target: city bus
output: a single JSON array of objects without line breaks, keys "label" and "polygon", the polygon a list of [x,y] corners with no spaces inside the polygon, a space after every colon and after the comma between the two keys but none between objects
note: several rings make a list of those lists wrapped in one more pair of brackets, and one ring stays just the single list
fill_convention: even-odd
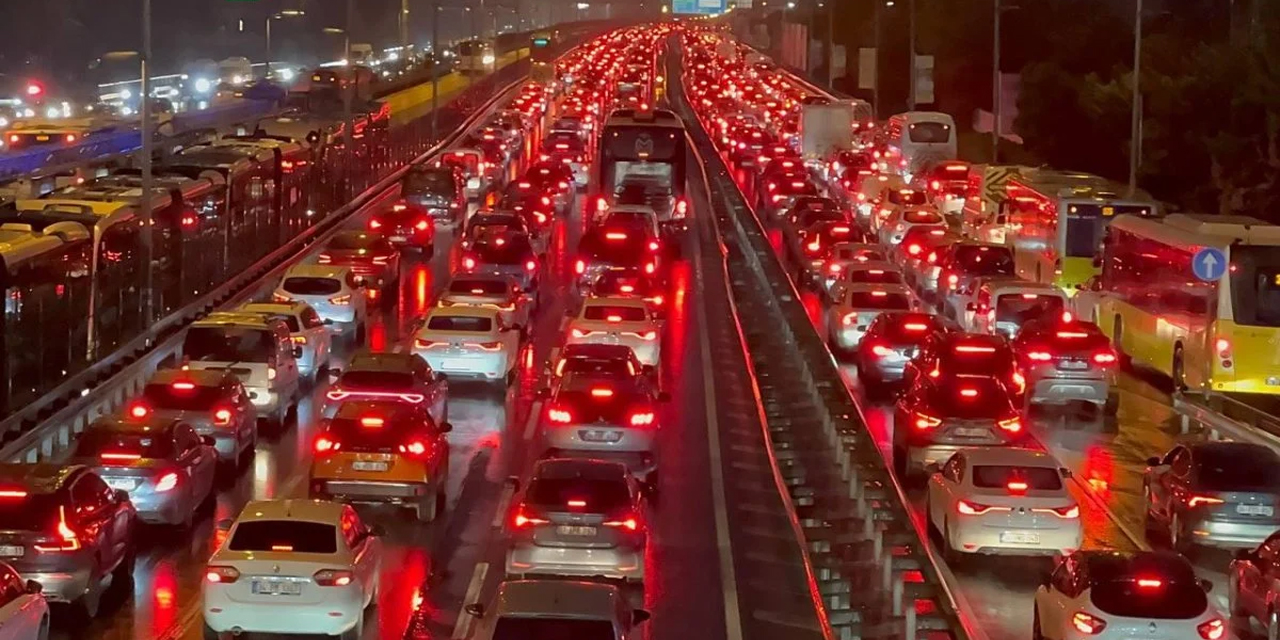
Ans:
[{"label": "city bus", "polygon": [[[1227,393],[1280,395],[1280,352],[1275,345],[1280,339],[1280,227],[1251,217],[1173,214],[1161,220],[1121,214],[1111,224],[1103,244],[1097,322],[1119,350],[1135,364],[1155,370],[1173,380],[1176,388]],[[1218,281],[1203,281],[1192,269],[1198,252],[1210,248],[1220,250],[1226,265],[1208,265],[1226,271]]]},{"label": "city bus", "polygon": [[642,110],[620,109],[611,113],[604,126],[600,138],[598,186],[604,203],[613,202],[617,195],[642,188],[653,195],[650,201],[662,222],[683,219],[689,209],[686,193],[687,141],[684,124],[674,112],[663,109]]},{"label": "city bus", "polygon": [[466,41],[458,44],[456,48],[457,60],[455,70],[464,75],[482,75],[487,74],[495,70],[496,62],[495,46],[491,39]]},{"label": "city bus", "polygon": [[1070,295],[1098,271],[1094,263],[1107,227],[1118,216],[1128,214],[1143,217],[1156,217],[1160,210],[1151,198],[1140,192],[1131,198],[1122,196],[1127,187],[1090,174],[1044,170],[1025,170],[1009,178],[1004,188],[1004,199],[997,214],[996,226],[1003,229],[1004,242],[1014,249],[1017,274],[1022,278],[1061,287]]}]

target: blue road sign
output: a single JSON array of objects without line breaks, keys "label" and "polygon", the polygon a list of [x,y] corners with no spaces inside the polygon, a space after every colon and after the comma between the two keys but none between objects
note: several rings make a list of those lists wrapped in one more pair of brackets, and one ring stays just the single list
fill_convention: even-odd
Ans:
[{"label": "blue road sign", "polygon": [[1224,274],[1228,267],[1225,253],[1215,248],[1207,247],[1197,251],[1192,260],[1192,270],[1195,276],[1203,281],[1214,282],[1220,279]]}]

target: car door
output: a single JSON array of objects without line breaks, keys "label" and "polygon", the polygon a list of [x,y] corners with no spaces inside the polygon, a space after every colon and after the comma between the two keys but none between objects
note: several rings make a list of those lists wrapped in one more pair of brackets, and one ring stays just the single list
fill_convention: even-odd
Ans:
[{"label": "car door", "polygon": [[1254,556],[1249,562],[1239,563],[1240,572],[1237,578],[1237,603],[1258,619],[1265,621],[1268,614],[1268,606],[1273,594],[1280,585],[1280,534],[1272,534],[1257,550]]},{"label": "car door", "polygon": [[91,546],[96,549],[101,563],[97,569],[100,573],[95,578],[109,573],[123,557],[130,527],[118,518],[119,507],[111,489],[93,472],[84,472],[75,480],[70,488],[71,509],[76,531],[83,533],[83,538],[89,543],[84,546]]},{"label": "car door", "polygon": [[242,443],[253,443],[256,430],[256,411],[242,383],[238,379],[229,382],[225,391],[225,395],[239,421],[237,425],[237,447]]},{"label": "car door", "polygon": [[929,489],[930,495],[929,505],[930,509],[930,519],[939,530],[943,529],[947,515],[951,512],[959,486],[963,480],[963,474],[966,461],[963,453],[956,453],[944,464],[940,472],[931,476]]},{"label": "car door", "polygon": [[314,361],[317,367],[322,363],[326,364],[330,348],[330,335],[324,323],[314,309],[308,306],[301,311],[299,321],[307,340],[313,347],[315,357]]},{"label": "car door", "polygon": [[1186,447],[1177,446],[1167,455],[1155,481],[1151,485],[1155,507],[1165,520],[1170,520],[1178,508],[1181,496],[1185,494],[1190,476],[1192,466],[1191,453]]},{"label": "car door", "polygon": [[295,347],[287,326],[282,321],[276,320],[271,323],[277,352],[277,374],[283,383],[279,387],[281,391],[291,399],[296,399],[300,376],[297,360],[294,354]]},{"label": "car door", "polygon": [[213,468],[216,461],[216,454],[211,447],[205,446],[193,428],[186,424],[177,424],[174,429],[174,449],[177,462],[186,474],[191,487],[192,506],[203,500],[211,492],[213,481]]}]

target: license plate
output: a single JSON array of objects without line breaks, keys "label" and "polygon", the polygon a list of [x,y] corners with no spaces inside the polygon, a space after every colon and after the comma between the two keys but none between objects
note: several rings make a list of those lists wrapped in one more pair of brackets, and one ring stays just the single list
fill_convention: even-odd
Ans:
[{"label": "license plate", "polygon": [[403,236],[391,236],[387,239],[391,242],[396,243],[402,243],[407,241],[407,237]]},{"label": "license plate", "polygon": [[580,431],[580,436],[584,442],[606,442],[611,443],[620,441],[623,432],[616,430],[606,430],[592,429]]},{"label": "license plate", "polygon": [[137,481],[135,479],[127,478],[108,478],[104,480],[111,489],[130,491],[136,488]]},{"label": "license plate", "polygon": [[36,135],[36,140],[41,142],[45,142],[50,140],[50,136],[46,135],[38,135],[37,137]]},{"label": "license plate", "polygon": [[954,434],[959,437],[963,437],[974,438],[989,436],[989,430],[984,428],[960,427],[954,430]]},{"label": "license plate", "polygon": [[465,359],[443,359],[441,368],[447,370],[464,370],[469,368],[469,362]]},{"label": "license plate", "polygon": [[590,526],[581,526],[561,525],[557,527],[557,533],[561,535],[574,536],[594,536],[598,533],[596,527]]},{"label": "license plate", "polygon": [[1022,544],[1040,544],[1040,537],[1038,533],[1034,532],[1007,531],[1001,533],[1000,537],[1001,543]]},{"label": "license plate", "polygon": [[266,595],[297,596],[301,595],[302,587],[301,583],[294,582],[255,580],[252,583],[252,592],[256,595]]},{"label": "license plate", "polygon": [[1257,516],[1271,516],[1274,514],[1274,510],[1272,506],[1264,505],[1237,505],[1236,509],[1237,513],[1244,515]]},{"label": "license plate", "polygon": [[1066,370],[1083,370],[1088,368],[1089,366],[1088,362],[1081,360],[1069,360],[1065,361],[1062,361],[1058,363],[1059,368]]},{"label": "license plate", "polygon": [[18,557],[22,557],[25,553],[25,548],[21,546],[2,545],[4,546],[0,546],[0,556],[9,558]]},{"label": "license plate", "polygon": [[357,471],[380,472],[386,472],[389,468],[388,463],[384,462],[364,461],[353,461],[352,466],[353,470]]}]

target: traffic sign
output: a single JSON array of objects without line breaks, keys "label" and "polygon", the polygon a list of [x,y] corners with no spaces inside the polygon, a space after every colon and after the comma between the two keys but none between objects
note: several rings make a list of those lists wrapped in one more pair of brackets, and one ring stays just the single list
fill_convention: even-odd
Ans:
[{"label": "traffic sign", "polygon": [[1199,250],[1192,259],[1192,270],[1195,276],[1203,281],[1214,282],[1220,279],[1227,270],[1227,262],[1225,254],[1221,250],[1211,247],[1206,247]]},{"label": "traffic sign", "polygon": [[996,202],[1006,200],[1004,190],[1006,185],[1018,172],[1018,168],[1014,166],[995,166],[987,166],[984,177],[983,195],[986,200]]}]

